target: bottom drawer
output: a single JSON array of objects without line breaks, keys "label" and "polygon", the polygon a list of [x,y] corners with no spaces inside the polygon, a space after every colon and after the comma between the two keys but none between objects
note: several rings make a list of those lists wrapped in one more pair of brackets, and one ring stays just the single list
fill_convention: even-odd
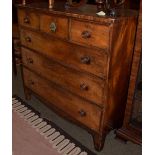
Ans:
[{"label": "bottom drawer", "polygon": [[89,128],[93,129],[91,130],[99,131],[100,120],[101,116],[101,109],[98,107],[92,104],[91,104],[87,101],[81,99],[65,91],[61,88],[59,88],[50,82],[43,79],[38,76],[27,69],[25,68],[23,68],[24,81],[25,85],[37,94],[51,103],[51,107],[53,105],[61,110],[76,120],[80,122]]}]

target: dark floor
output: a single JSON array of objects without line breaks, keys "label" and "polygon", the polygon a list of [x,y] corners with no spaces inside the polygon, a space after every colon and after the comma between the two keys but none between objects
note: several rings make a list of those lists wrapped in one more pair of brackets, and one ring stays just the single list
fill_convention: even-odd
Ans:
[{"label": "dark floor", "polygon": [[[93,141],[91,135],[81,128],[61,118],[45,106],[38,100],[36,98],[32,97],[31,101],[29,101],[29,104],[39,111],[43,117],[45,117],[53,121],[54,122],[64,130],[71,135],[71,136],[79,141],[85,146],[94,152],[95,152],[93,145]],[[114,131],[112,131],[107,135],[104,148],[101,152],[97,153],[96,151],[97,155],[141,155],[142,153],[142,147],[138,145],[131,143],[132,142],[123,143],[118,140],[115,139],[115,136]],[[18,77],[13,74],[12,80],[13,78],[13,94],[16,94],[23,99],[25,99],[22,85],[22,80],[21,76],[20,67],[18,67],[17,72]]]}]

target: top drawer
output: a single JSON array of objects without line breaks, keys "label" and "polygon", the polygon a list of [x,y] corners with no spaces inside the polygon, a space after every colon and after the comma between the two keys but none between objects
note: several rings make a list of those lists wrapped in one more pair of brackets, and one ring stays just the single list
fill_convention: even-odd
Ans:
[{"label": "top drawer", "polygon": [[44,32],[49,33],[51,35],[55,36],[65,39],[69,38],[68,37],[68,18],[55,16],[49,15],[51,16],[42,14],[40,16],[40,30]]},{"label": "top drawer", "polygon": [[72,41],[77,43],[84,44],[90,46],[95,46],[101,48],[107,48],[109,43],[109,28],[107,26],[94,24],[90,23],[84,22],[73,20],[71,22],[71,28],[70,37]]},{"label": "top drawer", "polygon": [[23,10],[19,9],[18,12],[18,20],[20,25],[32,28],[39,29],[39,15],[33,12],[27,11],[28,10]]}]

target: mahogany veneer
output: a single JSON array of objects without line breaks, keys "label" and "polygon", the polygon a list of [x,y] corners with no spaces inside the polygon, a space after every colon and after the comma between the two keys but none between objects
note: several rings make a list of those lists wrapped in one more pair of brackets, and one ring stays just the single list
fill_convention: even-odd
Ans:
[{"label": "mahogany veneer", "polygon": [[22,47],[23,75],[25,94],[27,99],[29,99],[32,93],[40,99],[52,109],[56,111],[60,115],[85,128],[93,134],[95,148],[98,150],[102,149],[106,135],[110,129],[115,128],[120,126],[122,122],[126,100],[129,80],[130,70],[132,58],[136,26],[137,16],[136,12],[129,10],[117,10],[117,17],[111,17],[107,16],[103,17],[98,17],[96,14],[97,11],[96,6],[86,5],[75,8],[65,9],[64,4],[55,2],[55,5],[53,9],[48,9],[48,4],[42,3],[36,3],[18,6],[18,15],[20,30],[20,35]]}]

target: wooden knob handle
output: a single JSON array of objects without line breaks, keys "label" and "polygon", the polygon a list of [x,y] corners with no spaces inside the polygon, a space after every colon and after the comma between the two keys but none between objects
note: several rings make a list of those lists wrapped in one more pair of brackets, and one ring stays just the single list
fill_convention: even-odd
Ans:
[{"label": "wooden knob handle", "polygon": [[85,57],[81,57],[81,62],[84,64],[90,64],[90,57],[88,56],[83,56]]},{"label": "wooden knob handle", "polygon": [[84,31],[81,33],[82,37],[82,38],[87,39],[91,37],[91,32],[87,31]]},{"label": "wooden knob handle", "polygon": [[86,116],[86,112],[84,110],[80,110],[79,113],[81,117],[82,117]]},{"label": "wooden knob handle", "polygon": [[88,90],[88,86],[87,85],[83,83],[83,84],[80,85],[80,89],[83,90]]},{"label": "wooden knob handle", "polygon": [[24,23],[29,24],[30,22],[28,17],[25,17],[24,19]]},{"label": "wooden knob handle", "polygon": [[31,58],[29,58],[27,59],[28,63],[34,64],[33,63],[33,59]]},{"label": "wooden knob handle", "polygon": [[35,84],[33,80],[29,80],[29,84],[32,85],[34,85]]},{"label": "wooden knob handle", "polygon": [[31,42],[31,38],[30,37],[26,37],[25,39],[27,42]]}]

